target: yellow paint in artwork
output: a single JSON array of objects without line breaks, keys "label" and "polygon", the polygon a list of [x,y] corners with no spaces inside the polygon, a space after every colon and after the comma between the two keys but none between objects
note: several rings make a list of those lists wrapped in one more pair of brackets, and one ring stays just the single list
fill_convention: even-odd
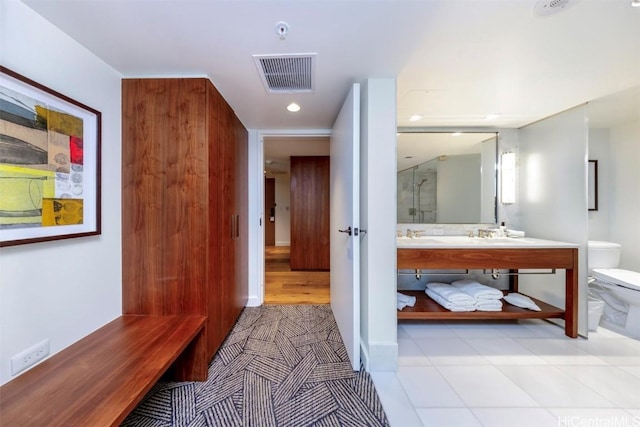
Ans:
[{"label": "yellow paint in artwork", "polygon": [[55,173],[47,170],[42,170],[4,164],[0,164],[0,209],[10,215],[0,216],[1,225],[40,223],[41,219],[40,211],[44,197],[55,197]]},{"label": "yellow paint in artwork", "polygon": [[48,109],[42,106],[36,105],[35,107],[37,115],[41,117],[46,118],[48,126],[48,130],[71,136],[83,137],[83,123],[82,119],[67,113]]},{"label": "yellow paint in artwork", "polygon": [[49,199],[44,199],[42,203],[42,226],[55,226],[81,224],[83,223],[83,199],[71,199],[51,198]]}]

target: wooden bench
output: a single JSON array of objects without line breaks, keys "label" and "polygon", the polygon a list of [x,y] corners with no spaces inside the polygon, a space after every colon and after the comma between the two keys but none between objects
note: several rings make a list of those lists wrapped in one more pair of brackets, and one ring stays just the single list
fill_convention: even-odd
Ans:
[{"label": "wooden bench", "polygon": [[[0,389],[0,425],[6,426],[118,426],[166,371],[176,377],[190,377],[196,371],[199,380],[206,380],[206,363],[204,359],[204,330],[205,316],[162,316],[124,315],[111,322],[4,385]],[[205,365],[204,379],[202,377],[202,366],[194,367],[194,362]]]}]

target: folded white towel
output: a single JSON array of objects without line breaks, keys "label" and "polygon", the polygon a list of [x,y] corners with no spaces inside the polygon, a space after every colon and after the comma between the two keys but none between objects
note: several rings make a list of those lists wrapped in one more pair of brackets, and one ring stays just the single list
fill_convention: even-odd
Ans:
[{"label": "folded white towel", "polygon": [[503,295],[502,291],[492,287],[485,285],[473,280],[467,279],[455,281],[450,285],[468,294],[474,298],[478,300],[492,300],[501,299]]},{"label": "folded white towel", "polygon": [[540,307],[536,304],[528,297],[524,295],[517,293],[510,293],[502,298],[509,303],[518,307],[525,308],[535,311],[541,311]]},{"label": "folded white towel", "polygon": [[425,291],[427,295],[439,304],[445,308],[451,311],[458,312],[466,312],[475,311],[475,304],[471,303],[455,303],[447,300],[437,293],[430,289],[426,289]]},{"label": "folded white towel", "polygon": [[412,307],[414,306],[416,301],[416,297],[407,295],[397,292],[397,301],[400,302],[406,303],[406,305],[408,305]]},{"label": "folded white towel", "polygon": [[457,303],[463,305],[469,304],[471,305],[475,304],[475,298],[457,289],[449,284],[437,282],[430,282],[426,284],[426,288],[436,293],[446,300],[453,303]]},{"label": "folded white towel", "polygon": [[408,304],[404,302],[398,301],[397,302],[397,310],[403,310]]},{"label": "folded white towel", "polygon": [[502,309],[502,301],[493,299],[495,300],[479,300],[476,304],[476,309],[479,311],[501,311]]},{"label": "folded white towel", "polygon": [[525,237],[525,232],[516,230],[507,229],[507,231],[506,233],[508,237],[520,238]]}]

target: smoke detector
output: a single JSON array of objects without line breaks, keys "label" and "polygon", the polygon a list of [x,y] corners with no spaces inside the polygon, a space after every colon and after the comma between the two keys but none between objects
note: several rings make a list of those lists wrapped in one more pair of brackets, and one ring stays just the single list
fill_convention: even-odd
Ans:
[{"label": "smoke detector", "polygon": [[283,21],[279,21],[278,23],[277,21],[275,28],[276,34],[278,34],[281,40],[284,40],[289,31],[289,24]]},{"label": "smoke detector", "polygon": [[573,0],[540,0],[535,3],[534,9],[534,13],[539,16],[546,16],[558,13],[571,4]]}]

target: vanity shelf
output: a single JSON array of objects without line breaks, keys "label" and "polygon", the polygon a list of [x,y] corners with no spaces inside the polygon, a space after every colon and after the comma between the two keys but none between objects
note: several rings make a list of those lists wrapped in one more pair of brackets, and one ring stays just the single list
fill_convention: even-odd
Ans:
[{"label": "vanity shelf", "polygon": [[[406,294],[416,296],[417,301],[414,307],[407,307],[398,313],[398,319],[449,320],[478,319],[524,319],[537,318],[541,319],[556,318],[565,320],[565,334],[573,338],[577,338],[578,259],[578,248],[574,245],[558,242],[536,241],[526,247],[512,247],[508,248],[482,247],[473,248],[459,247],[397,247],[397,269],[508,269],[512,270],[525,269],[565,269],[565,308],[558,308],[539,300],[532,298],[542,310],[537,312],[513,306],[505,302],[501,312],[452,312],[442,307],[430,298],[422,291],[399,291]],[[510,292],[518,292],[516,276]]]},{"label": "vanity shelf", "polygon": [[534,298],[530,297],[541,309],[539,312],[521,308],[512,305],[504,302],[502,310],[494,312],[486,311],[460,312],[453,312],[446,309],[433,300],[422,291],[408,291],[402,290],[401,293],[416,297],[416,304],[412,307],[405,307],[402,311],[398,311],[398,320],[457,320],[472,319],[479,320],[502,319],[528,319],[535,318],[539,319],[554,318],[564,318],[564,310],[546,303]]}]

